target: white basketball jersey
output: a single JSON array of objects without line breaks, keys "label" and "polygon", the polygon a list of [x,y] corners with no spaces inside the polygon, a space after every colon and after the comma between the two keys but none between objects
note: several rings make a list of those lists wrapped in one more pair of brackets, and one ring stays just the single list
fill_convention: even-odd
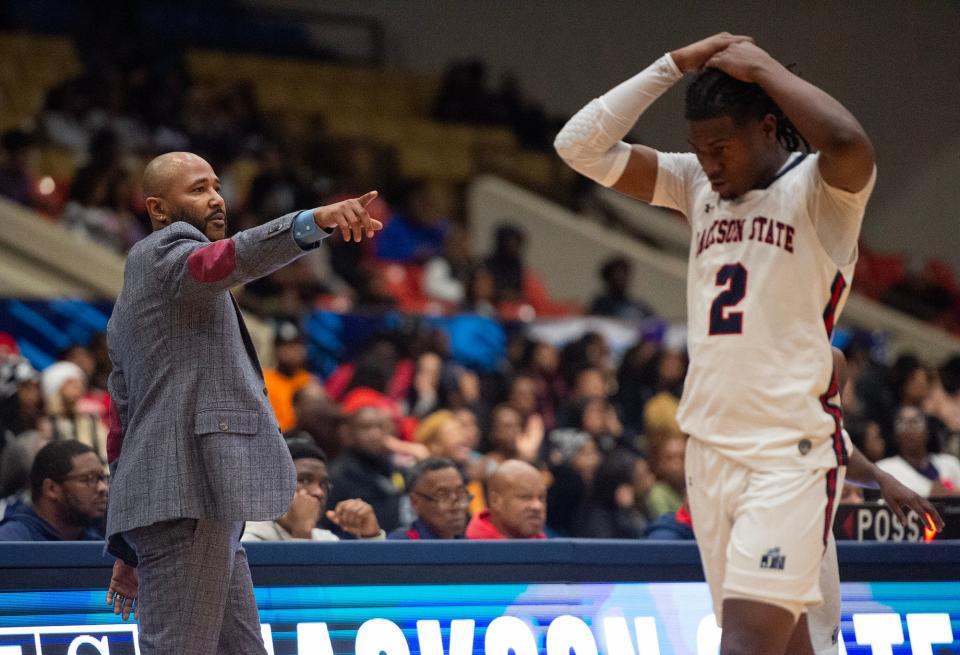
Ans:
[{"label": "white basketball jersey", "polygon": [[836,392],[833,380],[830,336],[850,289],[857,253],[856,244],[865,207],[875,181],[875,171],[865,188],[855,194],[828,186],[819,175],[818,155],[793,154],[767,189],[755,189],[732,201],[718,198],[694,154],[659,153],[656,185],[652,204],[680,210],[689,220],[692,230],[687,283],[688,339],[690,365],[678,414],[681,429],[727,456],[755,469],[831,467],[846,462],[847,453],[841,433],[840,410],[830,401]]}]

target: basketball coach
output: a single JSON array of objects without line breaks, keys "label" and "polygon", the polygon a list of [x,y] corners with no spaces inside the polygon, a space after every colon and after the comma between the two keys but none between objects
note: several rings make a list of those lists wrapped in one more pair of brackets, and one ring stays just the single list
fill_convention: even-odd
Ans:
[{"label": "basketball coach", "polygon": [[345,240],[369,238],[383,226],[365,211],[377,192],[327,206],[286,215],[226,239],[226,210],[218,179],[209,163],[192,153],[166,153],[150,162],[143,173],[143,189],[153,232],[129,250],[123,285],[108,325],[108,343],[113,369],[108,382],[112,401],[109,452],[112,474],[107,523],[108,551],[117,557],[106,600],[126,619],[134,605],[139,621],[140,652],[144,655],[198,653],[265,654],[248,563],[239,539],[245,521],[275,520],[289,508],[296,486],[294,467],[268,401],[260,363],[230,288],[273,272],[319,246],[320,240],[339,228]]}]

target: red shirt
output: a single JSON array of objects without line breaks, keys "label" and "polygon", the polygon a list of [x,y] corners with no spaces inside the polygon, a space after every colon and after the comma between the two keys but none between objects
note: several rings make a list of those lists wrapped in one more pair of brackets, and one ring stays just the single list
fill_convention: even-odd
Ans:
[{"label": "red shirt", "polygon": [[[485,510],[473,516],[466,529],[465,535],[467,539],[476,540],[502,540],[510,538],[501,533],[492,523],[489,510]],[[547,535],[542,532],[529,538],[536,539],[545,539]]]}]

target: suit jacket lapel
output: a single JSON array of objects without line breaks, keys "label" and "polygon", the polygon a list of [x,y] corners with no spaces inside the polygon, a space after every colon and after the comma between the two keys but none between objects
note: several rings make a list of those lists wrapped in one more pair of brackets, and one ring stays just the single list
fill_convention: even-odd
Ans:
[{"label": "suit jacket lapel", "polygon": [[256,370],[261,380],[264,378],[262,369],[251,337],[247,329],[238,304],[233,295],[232,292],[228,292],[235,311],[239,326],[241,335],[246,351]]}]

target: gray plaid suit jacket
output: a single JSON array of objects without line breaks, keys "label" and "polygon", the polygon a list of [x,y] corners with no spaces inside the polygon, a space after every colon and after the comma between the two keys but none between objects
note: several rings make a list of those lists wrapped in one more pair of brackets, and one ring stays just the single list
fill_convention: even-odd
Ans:
[{"label": "gray plaid suit jacket", "polygon": [[139,241],[128,254],[122,289],[108,324],[107,337],[113,368],[108,384],[113,403],[110,443],[112,476],[107,518],[108,551],[134,565],[137,560],[120,533],[161,521],[182,518],[252,521],[271,520],[285,512],[293,498],[296,482],[293,464],[268,400],[259,361],[230,288],[270,273],[307,252],[296,243],[292,228],[294,213],[212,244],[197,228],[179,221]]}]

